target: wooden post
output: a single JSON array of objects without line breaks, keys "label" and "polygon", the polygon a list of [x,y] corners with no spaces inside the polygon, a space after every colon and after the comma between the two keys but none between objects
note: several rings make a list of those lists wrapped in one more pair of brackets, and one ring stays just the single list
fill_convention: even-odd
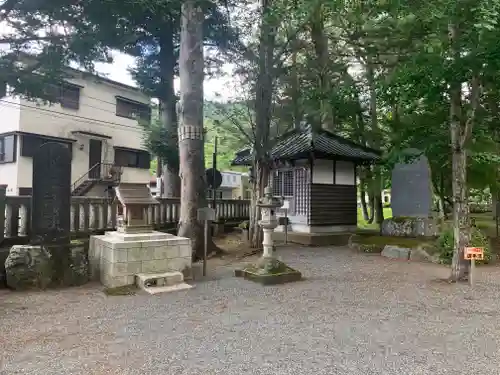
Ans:
[{"label": "wooden post", "polygon": [[208,220],[205,220],[204,223],[204,246],[203,265],[203,276],[206,276],[207,266],[207,260],[208,244],[209,228],[209,224]]},{"label": "wooden post", "polygon": [[4,238],[5,224],[5,218],[6,198],[6,191],[7,185],[0,185],[0,243],[2,242]]}]

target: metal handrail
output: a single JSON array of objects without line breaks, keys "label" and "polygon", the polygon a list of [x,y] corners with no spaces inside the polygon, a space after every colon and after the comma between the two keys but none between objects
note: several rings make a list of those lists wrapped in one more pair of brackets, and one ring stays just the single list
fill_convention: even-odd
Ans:
[{"label": "metal handrail", "polygon": [[99,162],[94,165],[87,171],[75,181],[72,185],[71,191],[73,191],[82,183],[86,180],[88,179],[88,177],[89,173],[99,166],[100,166],[101,163]]},{"label": "metal handrail", "polygon": [[123,168],[115,165],[111,163],[103,163],[99,162],[94,165],[74,182],[71,189],[72,192],[85,181],[89,179],[89,175],[90,175],[92,171],[96,170],[96,168],[100,168],[99,179],[100,181],[105,180],[114,182],[118,182],[121,180],[121,176],[123,172]]}]

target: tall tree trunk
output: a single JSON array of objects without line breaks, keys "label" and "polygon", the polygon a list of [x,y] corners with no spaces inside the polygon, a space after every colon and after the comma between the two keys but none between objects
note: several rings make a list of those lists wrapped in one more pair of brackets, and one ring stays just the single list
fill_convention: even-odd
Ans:
[{"label": "tall tree trunk", "polygon": [[203,258],[203,226],[197,219],[197,209],[206,206],[206,199],[205,195],[206,185],[204,169],[203,103],[204,60],[203,55],[203,26],[204,14],[196,0],[186,0],[182,4],[181,13],[180,56],[179,60],[180,80],[179,125],[178,131],[179,139],[181,194],[181,205],[178,235],[191,239],[195,258]]},{"label": "tall tree trunk", "polygon": [[319,117],[318,124],[322,129],[333,130],[334,126],[332,108],[329,101],[330,89],[328,69],[329,65],[328,38],[325,32],[324,21],[323,6],[322,2],[319,2],[313,11],[313,16],[310,25],[311,33],[311,38],[315,50],[318,74],[318,86],[320,94],[320,97],[318,101],[318,116],[314,117]]},{"label": "tall tree trunk", "polygon": [[[470,244],[471,234],[468,199],[467,178],[467,143],[472,132],[472,127],[479,101],[479,76],[474,72],[471,83],[470,98],[471,112],[465,120],[462,111],[462,80],[454,77],[449,84],[450,110],[450,132],[452,151],[452,183],[453,209],[454,249],[450,281],[455,282],[466,279],[469,271],[470,262],[464,259],[464,248]],[[459,43],[459,29],[455,22],[451,21],[448,27],[451,56],[455,64],[460,64],[461,54]]]},{"label": "tall tree trunk", "polygon": [[375,197],[373,193],[373,189],[371,188],[370,187],[368,194],[370,213],[370,214],[367,221],[368,224],[372,224],[375,218]]},{"label": "tall tree trunk", "polygon": [[[167,131],[169,147],[173,149],[178,149],[178,140],[177,136],[178,130],[177,115],[176,106],[177,100],[174,87],[175,66],[176,60],[173,39],[173,25],[169,21],[163,31],[160,43],[160,63],[161,83],[162,89],[160,101],[161,119],[163,126]],[[176,158],[175,160],[165,160],[162,170],[163,174],[163,197],[169,198],[180,197],[180,188],[179,163]]]},{"label": "tall tree trunk", "polygon": [[454,200],[453,209],[453,227],[455,246],[452,262],[451,281],[458,281],[465,280],[468,274],[470,262],[464,259],[464,250],[470,241],[470,233],[469,210],[467,198],[466,174],[467,172],[467,156],[466,151],[460,144],[461,132],[461,128],[455,100],[453,99],[457,94],[460,99],[461,91],[459,87],[457,93],[452,93],[452,101],[450,109],[450,127],[453,151],[452,164],[452,188]]},{"label": "tall tree trunk", "polygon": [[[299,128],[301,123],[302,117],[300,101],[300,90],[299,88],[300,84],[298,75],[297,60],[297,56],[299,48],[299,40],[297,35],[295,35],[291,45],[292,49],[292,54],[291,77],[293,113],[294,128],[297,129]],[[297,12],[297,0],[294,0],[294,8]]]},{"label": "tall tree trunk", "polygon": [[362,211],[363,219],[366,221],[370,220],[369,219],[369,215],[367,203],[366,198],[366,183],[364,179],[364,178],[360,180],[360,198]]},{"label": "tall tree trunk", "polygon": [[[376,93],[375,80],[375,73],[373,64],[369,61],[369,57],[366,66],[366,72],[370,95],[369,107],[371,130],[371,137],[372,147],[379,150],[381,141],[380,130],[378,125]],[[373,179],[372,188],[373,194],[374,216],[375,223],[380,224],[384,221],[382,198],[382,179],[380,166],[375,165],[373,169]]]},{"label": "tall tree trunk", "polygon": [[261,231],[257,223],[259,218],[259,210],[256,204],[259,198],[262,197],[264,188],[269,182],[269,161],[267,156],[267,152],[269,147],[269,137],[272,103],[274,76],[273,78],[275,38],[274,16],[271,14],[272,0],[261,0],[260,3],[262,20],[261,25],[258,64],[258,73],[256,85],[256,89],[255,112],[256,116],[255,143],[255,158],[253,164],[253,168],[254,180],[251,207],[250,228],[250,244],[252,248],[257,248],[261,247]]},{"label": "tall tree trunk", "polygon": [[496,219],[498,213],[497,210],[497,203],[499,202],[498,198],[499,198],[498,188],[494,185],[492,185],[491,187],[490,185],[491,199],[491,207],[493,219]]}]

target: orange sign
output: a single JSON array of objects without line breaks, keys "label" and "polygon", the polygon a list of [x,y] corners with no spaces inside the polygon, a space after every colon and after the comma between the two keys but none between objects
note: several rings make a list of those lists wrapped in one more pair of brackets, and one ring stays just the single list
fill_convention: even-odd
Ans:
[{"label": "orange sign", "polygon": [[465,250],[464,254],[464,258],[468,260],[483,260],[484,258],[484,249],[479,247],[466,247]]}]

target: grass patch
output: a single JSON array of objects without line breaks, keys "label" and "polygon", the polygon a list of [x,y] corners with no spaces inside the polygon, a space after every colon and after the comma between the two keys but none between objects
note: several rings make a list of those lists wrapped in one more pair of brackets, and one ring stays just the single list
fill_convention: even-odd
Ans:
[{"label": "grass patch", "polygon": [[[375,223],[370,224],[366,222],[363,217],[361,208],[358,208],[357,215],[357,224],[358,228],[363,229],[379,229],[379,225]],[[385,208],[383,209],[384,217],[385,219],[393,217],[392,216],[392,209],[390,208]]]},{"label": "grass patch", "polygon": [[134,295],[138,292],[136,286],[132,285],[126,285],[128,286],[124,286],[112,288],[106,288],[102,291],[108,296],[121,296]]},{"label": "grass patch", "polygon": [[357,236],[354,240],[354,242],[362,244],[371,245],[391,245],[411,248],[423,244],[432,243],[434,239],[428,239],[401,237],[379,236]]},{"label": "grass patch", "polygon": [[383,250],[386,245],[396,246],[406,248],[415,248],[419,246],[423,246],[427,249],[432,249],[434,245],[434,239],[430,238],[414,238],[402,237],[380,236],[374,236],[358,235],[353,238],[353,242],[359,245],[360,250],[366,253],[379,253]]}]

